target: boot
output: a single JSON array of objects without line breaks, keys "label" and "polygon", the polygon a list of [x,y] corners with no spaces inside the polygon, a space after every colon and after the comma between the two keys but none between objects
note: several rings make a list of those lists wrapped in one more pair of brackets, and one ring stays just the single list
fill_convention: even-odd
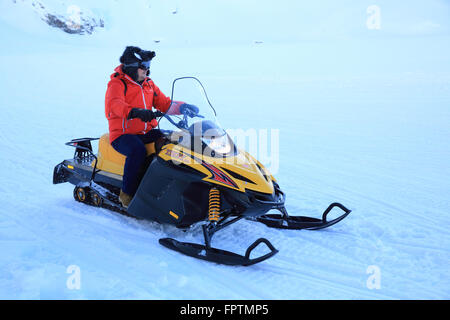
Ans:
[{"label": "boot", "polygon": [[128,208],[129,203],[130,203],[133,197],[126,193],[124,193],[121,189],[120,191],[119,200],[123,207]]}]

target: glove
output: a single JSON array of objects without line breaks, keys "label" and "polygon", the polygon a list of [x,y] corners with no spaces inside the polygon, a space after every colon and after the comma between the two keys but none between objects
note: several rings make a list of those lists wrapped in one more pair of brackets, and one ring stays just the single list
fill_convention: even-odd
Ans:
[{"label": "glove", "polygon": [[156,118],[156,117],[153,111],[145,109],[137,108],[133,108],[129,113],[129,114],[127,119],[131,119],[138,118],[145,122],[149,122]]},{"label": "glove", "polygon": [[193,117],[197,115],[199,111],[199,109],[197,106],[185,103],[181,105],[179,109],[181,114],[186,115],[190,117]]}]

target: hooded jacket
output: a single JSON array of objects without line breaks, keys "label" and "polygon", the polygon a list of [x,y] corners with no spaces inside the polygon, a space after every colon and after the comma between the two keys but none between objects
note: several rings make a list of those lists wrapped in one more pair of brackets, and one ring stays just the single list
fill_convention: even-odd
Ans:
[{"label": "hooded jacket", "polygon": [[138,118],[132,119],[127,119],[128,115],[132,108],[140,108],[152,110],[152,107],[164,113],[168,110],[171,104],[171,99],[163,94],[150,78],[146,78],[141,85],[134,81],[126,74],[122,70],[122,65],[115,68],[114,73],[110,75],[110,80],[108,84],[105,99],[105,114],[109,124],[109,135],[110,143],[119,137],[124,134],[145,134],[156,126],[156,120],[147,123]]}]

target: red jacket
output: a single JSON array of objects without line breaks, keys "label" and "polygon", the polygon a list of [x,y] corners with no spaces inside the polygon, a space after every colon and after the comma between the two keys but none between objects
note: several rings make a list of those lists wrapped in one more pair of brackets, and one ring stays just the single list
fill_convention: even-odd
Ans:
[{"label": "red jacket", "polygon": [[[123,134],[144,134],[150,131],[156,124],[156,120],[151,123],[146,123],[137,118],[133,119],[127,119],[129,113],[132,108],[140,108],[152,110],[152,106],[162,112],[167,112],[171,104],[171,99],[163,94],[150,78],[146,77],[141,86],[122,71],[122,65],[116,67],[115,72],[111,76],[108,85],[105,98],[105,114],[109,124],[109,133],[110,143]],[[125,89],[124,81],[126,84],[126,94]]]}]

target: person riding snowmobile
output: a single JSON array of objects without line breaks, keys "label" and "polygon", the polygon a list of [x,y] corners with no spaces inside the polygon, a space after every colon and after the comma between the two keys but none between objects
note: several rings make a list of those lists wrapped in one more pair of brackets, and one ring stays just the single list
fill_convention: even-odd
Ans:
[{"label": "person riding snowmobile", "polygon": [[127,46],[120,58],[120,65],[114,71],[107,86],[105,101],[105,114],[109,124],[109,137],[112,147],[120,153],[126,156],[122,184],[119,199],[123,206],[127,208],[137,190],[139,182],[139,170],[145,161],[146,155],[145,144],[155,142],[155,148],[160,148],[164,141],[162,132],[155,128],[158,124],[155,114],[152,110],[152,107],[164,113],[177,114],[197,114],[199,110],[197,106],[178,101],[172,101],[169,97],[165,96],[150,78],[150,62],[155,56],[155,52],[143,50],[138,47]]}]

